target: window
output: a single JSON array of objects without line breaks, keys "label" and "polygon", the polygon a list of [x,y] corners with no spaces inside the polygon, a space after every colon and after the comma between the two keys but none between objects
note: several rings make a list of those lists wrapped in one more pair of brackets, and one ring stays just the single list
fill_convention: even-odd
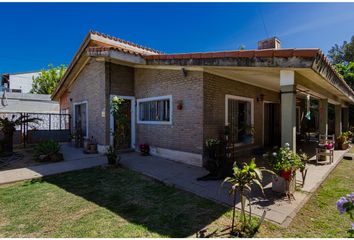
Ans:
[{"label": "window", "polygon": [[229,95],[226,95],[226,103],[225,101],[226,107],[225,124],[229,126],[230,130],[230,137],[232,142],[237,143],[241,143],[245,134],[245,127],[253,127],[254,120],[253,117],[253,98],[248,98]]},{"label": "window", "polygon": [[143,99],[139,99],[137,100],[138,110],[138,123],[162,124],[166,123],[167,124],[171,124],[172,119],[171,114],[172,116],[172,109],[171,105],[172,101],[172,97],[170,96],[163,96],[161,97],[147,98]]},{"label": "window", "polygon": [[80,129],[81,129],[82,135],[82,137],[88,137],[88,109],[87,102],[84,102],[80,103],[75,103],[74,106],[74,124],[75,130]]}]

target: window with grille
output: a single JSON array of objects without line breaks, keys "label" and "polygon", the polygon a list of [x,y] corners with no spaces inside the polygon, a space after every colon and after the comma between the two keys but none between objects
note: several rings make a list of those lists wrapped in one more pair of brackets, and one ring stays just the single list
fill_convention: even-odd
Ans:
[{"label": "window with grille", "polygon": [[138,106],[138,123],[171,123],[172,118],[171,115],[172,115],[171,108],[171,97],[169,96],[166,96],[162,97],[157,97],[153,98],[139,99],[137,100]]}]

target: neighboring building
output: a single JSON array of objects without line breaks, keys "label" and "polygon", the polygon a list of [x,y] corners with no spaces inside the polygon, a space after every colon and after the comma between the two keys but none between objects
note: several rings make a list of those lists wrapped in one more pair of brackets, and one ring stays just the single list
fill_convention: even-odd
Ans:
[{"label": "neighboring building", "polygon": [[59,102],[51,100],[50,95],[38,94],[21,93],[9,92],[0,92],[0,112],[11,112],[11,113],[15,112],[42,113],[59,113]]},{"label": "neighboring building", "polygon": [[[71,112],[74,126],[80,126],[86,138],[93,137],[98,141],[100,151],[104,151],[108,145],[114,144],[112,134],[115,130],[114,120],[110,113],[110,101],[113,96],[124,98],[130,107],[130,143],[126,148],[138,149],[139,144],[146,143],[150,145],[152,154],[199,166],[203,165],[206,138],[222,138],[226,124],[231,129],[230,137],[239,149],[263,146],[289,142],[295,151],[297,132],[317,126],[319,133],[328,134],[328,105],[333,104],[335,111],[334,130],[336,134],[348,128],[348,105],[354,101],[354,93],[334,69],[322,52],[318,49],[281,49],[279,40],[274,38],[259,42],[259,50],[246,50],[219,52],[173,54],[166,54],[113,37],[94,32],[89,32],[51,98],[60,102],[61,111]],[[302,124],[304,116],[308,109],[308,96],[318,103],[317,115],[311,119],[318,122]],[[245,142],[244,125],[255,127],[255,138],[250,142]]]},{"label": "neighboring building", "polygon": [[0,91],[0,112],[21,112],[44,113],[59,113],[59,102],[51,100],[50,95],[38,94],[31,94],[30,91],[32,87],[33,78],[32,77],[36,78],[39,74],[38,72],[33,72],[29,73],[3,74],[2,79]]},{"label": "neighboring building", "polygon": [[32,88],[33,79],[34,79],[39,76],[39,72],[25,72],[21,73],[3,74],[2,88],[4,87],[4,83],[7,83],[7,91],[9,92],[24,93],[30,93],[30,92]]}]

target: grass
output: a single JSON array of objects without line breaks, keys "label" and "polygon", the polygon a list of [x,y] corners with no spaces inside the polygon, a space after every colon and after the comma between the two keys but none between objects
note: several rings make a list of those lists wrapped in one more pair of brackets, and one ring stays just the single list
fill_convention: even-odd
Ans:
[{"label": "grass", "polygon": [[343,238],[348,237],[346,231],[350,226],[351,221],[350,221],[348,216],[339,214],[336,208],[336,201],[342,196],[344,196],[354,191],[354,161],[347,160],[343,160],[341,162],[324,183],[299,212],[291,223],[287,228],[283,228],[267,223],[262,226],[260,233],[257,234],[257,237],[295,237],[318,238],[326,237],[327,238]]},{"label": "grass", "polygon": [[[181,237],[196,236],[195,233],[207,226],[211,228],[228,224],[231,214],[228,209],[215,203],[175,189],[156,182],[131,171],[122,169],[112,169],[95,168],[48,177],[38,181],[26,182],[0,187],[0,237],[149,237]],[[218,223],[213,223],[216,219]]]},{"label": "grass", "polygon": [[[34,181],[27,181],[0,187],[0,237],[169,237],[195,237],[197,232],[203,229],[207,229],[207,234],[230,226],[232,214],[231,210],[210,201],[182,191],[164,185],[129,170],[119,169],[92,168],[90,169],[57,175]],[[350,223],[348,216],[338,214],[335,205],[338,198],[354,191],[354,161],[343,160],[318,191],[300,211],[288,228],[279,227],[267,222],[263,224],[256,237],[347,237],[346,231]]]}]

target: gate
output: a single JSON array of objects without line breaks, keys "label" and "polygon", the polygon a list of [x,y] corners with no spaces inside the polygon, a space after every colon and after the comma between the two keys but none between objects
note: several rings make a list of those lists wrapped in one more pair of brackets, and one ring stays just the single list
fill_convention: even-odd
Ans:
[{"label": "gate", "polygon": [[[71,119],[70,114],[64,114],[42,113],[0,113],[0,117],[3,118],[8,117],[6,118],[10,119],[14,116],[15,119],[22,116],[24,119],[35,118],[41,119],[36,123],[24,123],[16,127],[13,140],[15,144],[22,144],[26,147],[26,144],[34,144],[46,140],[52,139],[59,142],[65,142],[69,141],[70,137],[71,129]],[[3,137],[1,132],[0,134],[0,139],[4,138]]]}]

